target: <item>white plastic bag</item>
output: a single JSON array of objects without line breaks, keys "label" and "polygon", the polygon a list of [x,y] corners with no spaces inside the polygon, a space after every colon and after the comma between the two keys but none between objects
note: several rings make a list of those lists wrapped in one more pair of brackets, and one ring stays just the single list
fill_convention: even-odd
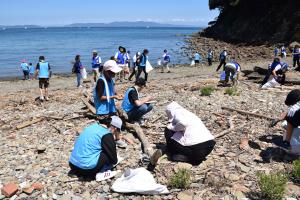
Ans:
[{"label": "white plastic bag", "polygon": [[163,185],[157,184],[151,173],[144,168],[140,168],[136,169],[130,169],[126,170],[124,174],[119,178],[116,180],[112,186],[112,190],[119,193],[136,193],[150,195],[165,194],[169,193],[167,187]]},{"label": "white plastic bag", "polygon": [[153,70],[153,68],[149,61],[147,59],[146,66],[146,72],[148,73]]},{"label": "white plastic bag", "polygon": [[193,59],[191,62],[191,66],[195,66],[195,61]]},{"label": "white plastic bag", "polygon": [[86,80],[87,78],[87,73],[85,67],[84,67],[80,69],[80,72],[83,80]]},{"label": "white plastic bag", "polygon": [[272,88],[278,85],[280,85],[274,78],[273,79],[269,81],[262,86],[262,89]]}]

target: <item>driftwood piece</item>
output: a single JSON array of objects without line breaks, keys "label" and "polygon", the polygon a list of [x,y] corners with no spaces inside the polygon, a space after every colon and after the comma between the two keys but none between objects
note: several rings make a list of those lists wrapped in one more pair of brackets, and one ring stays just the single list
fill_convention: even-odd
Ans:
[{"label": "driftwood piece", "polygon": [[142,144],[143,152],[149,155],[150,157],[153,153],[153,149],[150,144],[145,134],[144,133],[142,128],[137,124],[132,124],[128,122],[128,118],[127,114],[122,110],[123,109],[117,108],[117,111],[119,115],[123,120],[125,122],[124,124],[126,129],[133,130],[136,134]]},{"label": "driftwood piece", "polygon": [[263,115],[250,112],[242,110],[232,108],[226,107],[222,107],[222,109],[226,110],[233,111],[237,112],[241,114],[250,115],[255,117],[262,118],[270,120],[274,119],[274,118]]},{"label": "driftwood piece", "polygon": [[44,120],[43,116],[42,118],[37,118],[30,121],[27,121],[17,126],[16,129],[18,129],[18,130],[29,126],[39,122],[43,120]]},{"label": "driftwood piece", "polygon": [[235,129],[239,129],[245,126],[247,124],[243,124],[237,127],[234,126],[233,119],[237,116],[233,116],[229,118],[229,129],[228,129],[224,131],[223,131],[214,137],[217,139],[220,138],[228,134],[234,130]]},{"label": "driftwood piece", "polygon": [[96,114],[96,110],[94,106],[90,104],[88,100],[85,98],[81,98],[82,102],[86,105],[89,110],[90,111],[94,114]]}]

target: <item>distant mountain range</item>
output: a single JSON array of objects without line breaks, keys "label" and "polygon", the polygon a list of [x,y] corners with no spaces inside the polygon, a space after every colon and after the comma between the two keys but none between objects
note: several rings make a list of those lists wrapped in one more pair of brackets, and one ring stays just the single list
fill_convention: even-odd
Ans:
[{"label": "distant mountain range", "polygon": [[[90,28],[97,27],[194,27],[190,25],[183,25],[165,24],[153,22],[139,21],[135,21],[137,22],[121,22],[101,23],[76,23],[68,25],[60,26],[47,26],[48,27],[92,27]],[[46,27],[46,26],[32,25],[16,25],[10,26],[0,25],[0,28],[41,28]]]}]

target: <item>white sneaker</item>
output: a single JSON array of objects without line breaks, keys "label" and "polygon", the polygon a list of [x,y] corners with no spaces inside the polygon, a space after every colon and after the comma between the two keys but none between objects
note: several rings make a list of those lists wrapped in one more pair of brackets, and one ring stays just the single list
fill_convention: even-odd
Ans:
[{"label": "white sneaker", "polygon": [[45,97],[45,100],[48,101],[49,101],[49,97]]},{"label": "white sneaker", "polygon": [[107,170],[109,171],[101,172],[96,174],[96,181],[99,182],[109,179],[115,176],[119,173],[119,171],[115,171]]},{"label": "white sneaker", "polygon": [[44,97],[42,96],[40,96],[40,100],[43,101],[44,99]]}]

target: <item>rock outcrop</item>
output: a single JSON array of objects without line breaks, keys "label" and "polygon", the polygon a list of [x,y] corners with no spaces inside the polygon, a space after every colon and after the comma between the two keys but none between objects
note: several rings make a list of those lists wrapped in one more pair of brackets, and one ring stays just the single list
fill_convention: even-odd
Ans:
[{"label": "rock outcrop", "polygon": [[209,37],[229,42],[239,43],[260,44],[289,43],[295,41],[300,41],[300,0],[284,0],[286,1],[278,0],[209,0],[210,9],[220,9],[220,14],[216,21],[210,22],[210,26],[201,33],[201,36]]}]

